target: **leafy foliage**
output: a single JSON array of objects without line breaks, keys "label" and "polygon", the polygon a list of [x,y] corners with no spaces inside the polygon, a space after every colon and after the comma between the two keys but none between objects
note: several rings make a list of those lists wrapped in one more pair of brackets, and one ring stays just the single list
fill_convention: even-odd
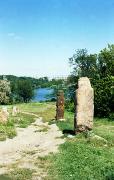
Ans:
[{"label": "leafy foliage", "polygon": [[17,88],[18,86],[17,90],[17,94],[18,94],[20,99],[24,102],[29,102],[32,98],[34,94],[32,86],[30,81],[26,80],[20,80],[18,83]]},{"label": "leafy foliage", "polygon": [[4,80],[0,80],[0,104],[8,104],[9,102],[11,90],[10,87],[10,82],[5,79]]},{"label": "leafy foliage", "polygon": [[96,64],[97,60],[97,55],[95,54],[91,54],[89,55],[86,49],[79,49],[81,50],[77,50],[75,54],[69,59],[71,65],[73,65],[74,72],[72,73],[75,75],[81,77],[79,76],[84,77],[86,76],[91,78],[96,76],[97,74],[96,75],[97,71],[97,62]]},{"label": "leafy foliage", "polygon": [[104,117],[109,116],[110,113],[112,109],[112,103],[113,105],[112,99],[113,99],[111,91],[111,88],[113,83],[110,77],[109,76],[98,80],[96,80],[94,79],[92,83],[93,83],[95,97],[94,99],[95,111],[95,115],[97,116]]},{"label": "leafy foliage", "polygon": [[99,54],[88,54],[87,50],[85,49],[81,49],[76,51],[76,52],[69,60],[73,68],[73,71],[70,79],[69,80],[70,87],[69,90],[71,89],[69,99],[69,107],[72,106],[72,102],[74,101],[76,86],[77,88],[77,82],[79,77],[86,77],[90,78],[91,82],[95,92],[95,115],[103,117],[108,116],[111,111],[114,111],[114,77],[113,79],[114,73],[114,45],[108,45],[108,47],[102,50],[101,50]]},{"label": "leafy foliage", "polygon": [[98,60],[98,68],[100,77],[103,78],[101,77],[112,76],[110,75],[114,76],[114,45],[108,45],[108,47],[100,51],[102,52],[99,53]]}]

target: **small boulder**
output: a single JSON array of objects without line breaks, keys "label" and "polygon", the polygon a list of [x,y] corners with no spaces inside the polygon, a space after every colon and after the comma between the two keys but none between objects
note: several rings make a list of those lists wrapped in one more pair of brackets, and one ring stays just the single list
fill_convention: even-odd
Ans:
[{"label": "small boulder", "polygon": [[15,105],[12,110],[12,116],[16,116],[19,112],[19,110]]},{"label": "small boulder", "polygon": [[7,107],[3,107],[1,111],[0,112],[0,122],[4,124],[5,123],[7,123],[9,115],[9,113],[7,109]]}]

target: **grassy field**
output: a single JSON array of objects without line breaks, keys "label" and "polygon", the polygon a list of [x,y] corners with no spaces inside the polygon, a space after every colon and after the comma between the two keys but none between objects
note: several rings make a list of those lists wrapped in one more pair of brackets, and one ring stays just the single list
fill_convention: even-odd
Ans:
[{"label": "grassy field", "polygon": [[[0,123],[0,141],[3,141],[7,139],[5,138],[12,138],[16,136],[16,127],[25,128],[29,125],[35,121],[36,117],[34,114],[38,116],[39,117],[43,117],[44,122],[45,121],[52,120],[54,118],[55,114],[55,104],[53,103],[30,103],[26,104],[19,104],[15,106],[18,107],[20,111],[20,113],[16,116],[12,116],[12,104],[11,106],[7,106],[7,108],[10,114],[7,124],[4,124]],[[28,114],[24,114],[23,112],[30,113]],[[0,106],[0,110],[2,107],[3,106]]]},{"label": "grassy field", "polygon": [[[72,136],[68,137],[66,133],[62,138],[66,138],[66,142],[62,145],[61,145],[59,149],[59,153],[54,155],[52,154],[43,158],[38,158],[35,163],[42,166],[47,173],[48,170],[48,177],[45,178],[45,180],[114,180],[114,120],[105,119],[101,119],[95,118],[94,121],[94,128],[92,132],[88,133],[79,134],[75,136],[71,137]],[[55,115],[55,103],[30,103],[28,104],[23,104],[17,105],[21,111],[35,114],[39,117],[43,117],[43,121],[48,121],[50,124],[55,122],[53,122]],[[0,125],[0,133],[6,131],[5,134],[6,136],[11,138],[16,134],[15,125],[21,127],[26,127],[32,122],[33,122],[35,117],[32,115],[26,115],[21,113],[16,117],[11,117],[7,125]],[[65,112],[65,116],[66,122],[56,122],[57,125],[62,131],[67,130],[73,130],[73,113],[69,112]],[[20,178],[27,179],[32,179],[32,172],[25,168],[25,172],[21,170],[16,170],[18,171],[9,175],[10,178],[16,180]],[[94,138],[94,134],[98,136],[102,138]],[[13,132],[10,137],[10,133],[8,136],[8,132]],[[9,106],[8,108],[10,109],[13,107]],[[8,127],[11,130],[7,130]],[[5,130],[2,132],[3,128]]]},{"label": "grassy field", "polygon": [[38,117],[42,117],[44,122],[49,121],[55,118],[55,103],[51,103],[45,102],[47,103],[43,102],[45,103],[35,103],[21,104],[16,106],[22,111],[29,112],[27,113],[32,113],[38,115]]},{"label": "grassy field", "polygon": [[[90,135],[85,134],[80,134],[76,136],[73,138],[67,138],[66,142],[60,147],[60,153],[52,157],[51,156],[52,165],[53,164],[49,172],[52,177],[51,179],[55,178],[53,179],[72,180],[114,180],[114,121],[110,121],[107,119],[94,119],[94,127],[93,132],[90,133]],[[61,130],[67,129],[72,131],[73,127],[73,114],[71,113],[66,112],[66,117],[67,121],[65,122],[61,122],[57,123]],[[91,134],[93,134],[97,135],[103,138],[98,139],[94,138],[93,137],[92,139]]]},{"label": "grassy field", "polygon": [[20,113],[16,116],[12,116],[10,112],[10,115],[7,123],[5,124],[0,123],[0,141],[3,141],[7,139],[5,138],[12,138],[16,136],[17,135],[16,131],[16,127],[25,128],[33,122],[35,121],[35,119],[33,115],[29,115]]}]

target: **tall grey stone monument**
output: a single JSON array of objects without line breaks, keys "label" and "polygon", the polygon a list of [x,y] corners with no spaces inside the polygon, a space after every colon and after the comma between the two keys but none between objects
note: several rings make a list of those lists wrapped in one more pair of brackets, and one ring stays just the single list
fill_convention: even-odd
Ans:
[{"label": "tall grey stone monument", "polygon": [[93,124],[94,110],[94,92],[92,87],[91,86],[90,81],[87,77],[83,77],[79,79],[78,84],[78,89],[76,91],[76,107],[75,111],[74,126],[75,133],[77,132],[81,132],[85,131],[90,130],[93,128]]}]

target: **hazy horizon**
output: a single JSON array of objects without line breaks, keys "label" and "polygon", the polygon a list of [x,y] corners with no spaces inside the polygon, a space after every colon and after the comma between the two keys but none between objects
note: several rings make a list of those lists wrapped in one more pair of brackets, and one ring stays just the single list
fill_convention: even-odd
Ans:
[{"label": "hazy horizon", "polygon": [[70,74],[71,69],[69,65],[68,59],[72,56],[76,49],[83,48],[87,48],[90,53],[96,53],[107,46],[108,43],[113,44],[114,42],[114,25],[113,21],[114,13],[114,0],[107,1],[101,0],[85,0],[87,1],[79,0],[48,0],[48,2],[45,0],[5,0],[0,2],[0,74],[7,74],[19,76],[40,77],[57,77],[66,76]]},{"label": "hazy horizon", "polygon": [[37,79],[46,77],[50,80],[51,79],[62,79],[63,78],[64,79],[68,77],[68,75],[60,76],[50,76],[52,77],[48,76],[32,76],[22,75],[8,74],[0,74],[0,76],[5,76],[3,77],[8,76],[10,76],[23,77],[33,78]]}]

